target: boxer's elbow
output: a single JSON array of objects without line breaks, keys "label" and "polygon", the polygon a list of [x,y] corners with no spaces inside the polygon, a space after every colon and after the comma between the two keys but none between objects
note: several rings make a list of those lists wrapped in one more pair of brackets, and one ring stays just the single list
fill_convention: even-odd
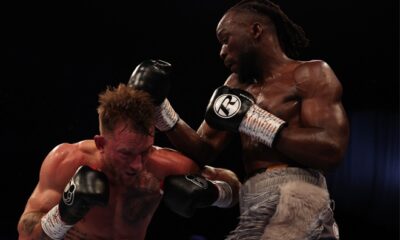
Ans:
[{"label": "boxer's elbow", "polygon": [[345,148],[340,144],[332,142],[329,142],[324,145],[318,152],[318,158],[317,156],[318,161],[320,164],[320,168],[323,170],[331,170],[336,168],[341,164],[344,159],[345,152]]}]

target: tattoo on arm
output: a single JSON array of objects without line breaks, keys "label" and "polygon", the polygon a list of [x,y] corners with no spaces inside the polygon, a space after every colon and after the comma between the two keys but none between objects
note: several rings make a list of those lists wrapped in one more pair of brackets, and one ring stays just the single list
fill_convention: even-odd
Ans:
[{"label": "tattoo on arm", "polygon": [[21,221],[21,231],[28,235],[32,234],[33,231],[35,227],[41,220],[41,218],[44,214],[41,212],[33,212],[25,214],[25,215]]}]

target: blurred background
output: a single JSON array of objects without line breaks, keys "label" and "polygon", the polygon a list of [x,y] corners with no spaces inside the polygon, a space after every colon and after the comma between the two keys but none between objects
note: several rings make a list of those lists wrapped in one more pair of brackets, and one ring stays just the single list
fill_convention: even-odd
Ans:
[{"label": "blurred background", "polygon": [[[190,126],[197,128],[202,121],[205,108],[213,90],[224,82],[228,73],[218,55],[220,47],[215,36],[216,25],[226,9],[236,1],[211,0],[139,1],[72,1],[61,2],[22,1],[2,4],[1,12],[2,52],[2,77],[0,91],[1,143],[0,154],[2,162],[0,239],[17,239],[16,225],[26,202],[38,180],[38,173],[42,160],[53,147],[62,142],[73,142],[93,137],[97,132],[97,95],[107,87],[126,82],[135,66],[145,59],[153,58],[166,60],[172,63],[175,69],[172,89],[169,99],[175,109]],[[328,186],[336,203],[335,212],[342,239],[399,239],[399,5],[398,1],[356,1],[332,0],[284,1],[275,0],[293,21],[302,26],[311,41],[310,46],[301,56],[300,60],[323,59],[333,68],[344,88],[343,103],[351,122],[351,138],[345,161],[328,175]],[[147,239],[221,239],[237,225],[238,208],[228,209],[211,208],[198,211],[192,219],[180,218],[161,204],[149,228]],[[239,142],[233,142],[214,165],[233,169],[243,179]],[[159,132],[156,141],[157,145],[171,147],[166,137]]]}]

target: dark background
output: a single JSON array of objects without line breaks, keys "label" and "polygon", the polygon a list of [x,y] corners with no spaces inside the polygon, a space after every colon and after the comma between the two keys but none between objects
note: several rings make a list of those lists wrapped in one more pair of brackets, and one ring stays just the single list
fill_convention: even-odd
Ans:
[{"label": "dark background", "polygon": [[[192,0],[160,1],[148,0],[144,4],[137,1],[123,2],[112,1],[25,2],[1,3],[2,68],[0,94],[1,140],[2,179],[0,239],[17,239],[16,226],[26,201],[37,182],[41,161],[54,146],[62,142],[73,142],[92,137],[97,133],[97,94],[108,86],[115,86],[120,82],[126,82],[135,66],[144,59],[157,58],[171,62],[175,68],[175,75],[169,99],[178,113],[192,128],[197,128],[203,118],[205,107],[214,88],[222,84],[228,73],[218,56],[219,46],[215,36],[215,27],[223,13],[235,1],[205,0]],[[303,27],[311,41],[309,49],[304,52],[300,59],[323,59],[333,68],[344,88],[343,102],[351,122],[351,140],[345,161],[339,168],[328,174],[328,186],[336,203],[335,213],[341,232],[341,239],[399,239],[399,36],[398,1],[333,1],[277,1],[283,10],[297,23]],[[237,223],[238,209],[207,209],[200,211],[191,219],[184,219],[172,213],[161,204],[149,229],[147,239],[196,239],[196,234],[211,239],[222,239]],[[243,173],[238,142],[233,142],[214,165],[234,169],[242,179]],[[164,135],[158,134],[156,144],[163,146],[171,146]]]}]

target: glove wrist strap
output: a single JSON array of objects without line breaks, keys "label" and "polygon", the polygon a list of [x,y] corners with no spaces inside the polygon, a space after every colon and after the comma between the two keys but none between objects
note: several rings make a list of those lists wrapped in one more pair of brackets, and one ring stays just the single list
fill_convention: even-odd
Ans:
[{"label": "glove wrist strap", "polygon": [[67,232],[73,225],[68,225],[61,220],[58,204],[56,206],[52,208],[49,212],[42,217],[41,221],[41,225],[43,230],[46,234],[48,236],[52,239],[56,240],[63,239],[64,236]]},{"label": "glove wrist strap", "polygon": [[239,132],[243,133],[249,136],[256,141],[261,142],[265,144],[269,147],[272,147],[275,138],[280,129],[285,125],[285,121],[279,118],[265,110],[261,109],[261,108],[254,104],[250,108],[247,112],[244,118],[239,127]]},{"label": "glove wrist strap", "polygon": [[179,120],[179,116],[175,111],[168,100],[169,99],[165,99],[160,105],[156,107],[155,117],[156,121],[155,125],[157,129],[163,132],[172,129],[178,121]]},{"label": "glove wrist strap", "polygon": [[218,198],[212,205],[212,206],[216,206],[222,208],[226,208],[230,207],[231,204],[233,199],[233,193],[231,188],[229,184],[223,181],[211,181],[218,189],[219,194]]}]

